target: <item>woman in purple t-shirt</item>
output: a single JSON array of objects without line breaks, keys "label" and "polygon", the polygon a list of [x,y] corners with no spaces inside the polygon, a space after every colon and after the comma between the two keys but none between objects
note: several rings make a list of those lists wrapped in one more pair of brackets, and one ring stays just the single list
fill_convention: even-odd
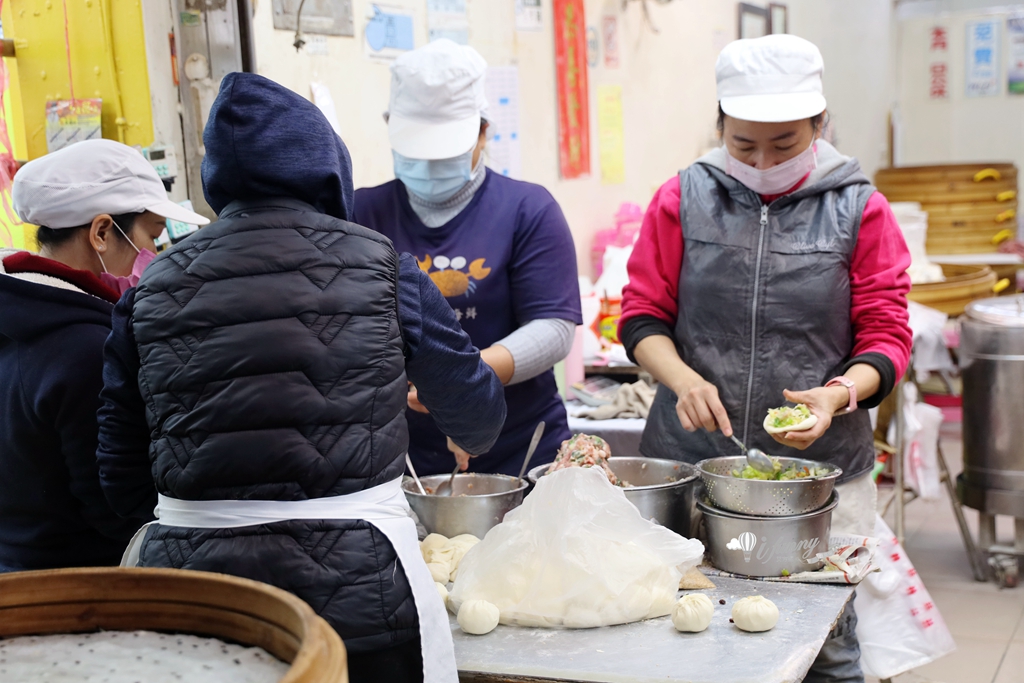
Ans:
[{"label": "woman in purple t-shirt", "polygon": [[446,472],[452,468],[452,452],[465,470],[517,474],[537,422],[546,421],[546,433],[534,458],[536,464],[552,461],[561,442],[569,437],[565,408],[557,392],[552,366],[568,354],[576,325],[582,324],[574,244],[566,221],[555,199],[541,186],[512,180],[485,168],[482,158],[486,139],[484,80],[487,64],[474,49],[441,39],[399,57],[393,66],[388,123],[396,180],[356,192],[355,221],[389,237],[398,251],[413,254],[456,312],[461,324],[506,388],[507,421],[496,446],[487,454],[466,454],[448,441],[416,399],[414,388],[409,397],[410,454],[420,474]]}]

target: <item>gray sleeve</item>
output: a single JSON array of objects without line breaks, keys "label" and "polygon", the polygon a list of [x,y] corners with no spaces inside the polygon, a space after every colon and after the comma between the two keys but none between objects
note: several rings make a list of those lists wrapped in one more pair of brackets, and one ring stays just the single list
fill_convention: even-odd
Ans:
[{"label": "gray sleeve", "polygon": [[551,318],[534,320],[495,343],[507,349],[512,356],[514,363],[514,373],[508,385],[516,384],[530,379],[548,370],[568,355],[574,341],[576,324],[569,320]]}]

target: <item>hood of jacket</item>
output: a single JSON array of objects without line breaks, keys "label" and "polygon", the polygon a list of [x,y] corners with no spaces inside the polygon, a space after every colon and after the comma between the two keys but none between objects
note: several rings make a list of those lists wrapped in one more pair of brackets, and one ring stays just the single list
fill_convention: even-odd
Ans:
[{"label": "hood of jacket", "polygon": [[292,91],[264,77],[249,73],[231,73],[224,78],[204,132],[205,156],[202,163],[202,178],[205,197],[212,208],[219,213],[233,200],[247,201],[283,197],[301,200],[315,207],[317,211],[344,220],[351,220],[353,204],[353,185],[349,152],[322,113],[314,104]]},{"label": "hood of jacket", "polygon": [[0,335],[18,342],[26,342],[43,335],[68,326],[80,324],[100,325],[110,328],[113,305],[54,278],[35,278],[54,284],[45,284],[6,273],[2,260],[18,250],[0,249]]}]

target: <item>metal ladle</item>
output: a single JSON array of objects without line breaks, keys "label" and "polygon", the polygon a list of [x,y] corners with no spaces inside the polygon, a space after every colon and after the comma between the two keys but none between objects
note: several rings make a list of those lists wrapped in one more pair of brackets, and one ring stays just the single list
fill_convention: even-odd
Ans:
[{"label": "metal ladle", "polygon": [[729,437],[745,452],[748,464],[758,471],[769,474],[774,472],[774,463],[769,456],[759,449],[753,448],[749,449],[734,435]]},{"label": "metal ladle", "polygon": [[518,477],[517,487],[522,485],[523,477],[527,469],[529,463],[537,448],[545,430],[545,422],[541,421],[536,427],[525,458]]}]

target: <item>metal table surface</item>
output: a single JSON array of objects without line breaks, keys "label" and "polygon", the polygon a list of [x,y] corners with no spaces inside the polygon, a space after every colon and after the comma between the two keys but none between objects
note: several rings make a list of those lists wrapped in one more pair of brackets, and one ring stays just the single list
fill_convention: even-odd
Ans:
[{"label": "metal table surface", "polygon": [[[854,586],[760,582],[713,576],[717,589],[704,591],[716,605],[711,627],[701,633],[678,633],[668,617],[606,628],[569,630],[525,628],[499,625],[495,631],[481,637],[462,633],[453,616],[450,620],[455,644],[456,659],[462,683],[523,683],[533,681],[568,681],[614,683],[751,683],[794,683],[802,680],[827,636],[853,592]],[[770,598],[780,609],[780,621],[773,630],[757,634],[742,632],[729,622],[733,604],[740,598],[757,594]]]}]

